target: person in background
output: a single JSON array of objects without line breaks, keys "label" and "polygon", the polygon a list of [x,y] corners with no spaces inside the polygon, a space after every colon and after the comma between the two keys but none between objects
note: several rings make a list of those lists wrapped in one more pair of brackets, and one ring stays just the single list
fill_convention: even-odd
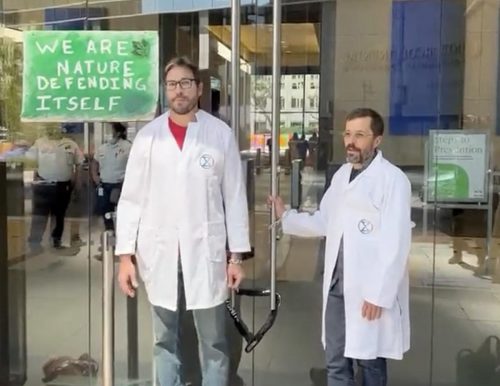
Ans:
[{"label": "person in background", "polygon": [[309,146],[308,142],[304,134],[303,134],[297,144],[297,149],[299,157],[302,161],[302,168],[303,166],[304,168],[306,159]]},{"label": "person in background", "polygon": [[33,189],[31,229],[29,239],[31,254],[40,254],[43,250],[41,245],[49,217],[53,220],[53,228],[51,234],[51,246],[57,250],[68,250],[62,243],[66,211],[68,207],[73,191],[80,191],[80,168],[84,160],[84,155],[76,143],[72,140],[63,136],[60,127],[47,127],[46,135],[36,140],[32,147],[26,152],[26,158],[36,162],[36,167],[32,184]]},{"label": "person in background", "polygon": [[118,121],[111,124],[112,130],[112,136],[110,140],[100,146],[91,164],[91,176],[96,186],[97,194],[97,203],[99,215],[103,216],[105,229],[114,231],[114,223],[112,213],[114,213],[119,199],[124,178],[129,155],[132,144],[127,138],[127,127]]}]

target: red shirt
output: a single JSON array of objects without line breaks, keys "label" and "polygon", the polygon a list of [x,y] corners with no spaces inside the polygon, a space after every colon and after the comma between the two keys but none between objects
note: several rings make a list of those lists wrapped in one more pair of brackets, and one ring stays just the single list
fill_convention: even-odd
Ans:
[{"label": "red shirt", "polygon": [[176,124],[169,116],[168,120],[168,124],[171,131],[180,149],[182,150],[187,130],[187,127]]}]

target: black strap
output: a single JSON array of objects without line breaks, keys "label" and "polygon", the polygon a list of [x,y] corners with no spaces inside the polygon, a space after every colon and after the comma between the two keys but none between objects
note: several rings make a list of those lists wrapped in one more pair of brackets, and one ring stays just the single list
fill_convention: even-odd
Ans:
[{"label": "black strap", "polygon": [[[270,329],[273,325],[277,317],[278,311],[281,301],[281,297],[277,292],[275,295],[276,305],[275,309],[270,311],[267,319],[260,329],[254,334],[250,332],[247,326],[241,318],[237,311],[232,307],[230,298],[225,302],[227,310],[228,310],[234,322],[237,329],[247,343],[245,348],[245,352],[249,353],[257,346],[264,336]],[[241,288],[235,293],[239,296],[262,297],[269,297],[272,292],[268,289],[247,289]]]}]

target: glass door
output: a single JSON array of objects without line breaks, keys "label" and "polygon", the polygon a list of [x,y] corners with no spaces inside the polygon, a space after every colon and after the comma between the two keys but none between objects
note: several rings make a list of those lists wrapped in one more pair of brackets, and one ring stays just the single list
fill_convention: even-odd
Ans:
[{"label": "glass door", "polygon": [[[2,384],[21,385],[59,384],[63,385],[89,383],[97,377],[99,358],[91,355],[90,338],[90,300],[89,295],[91,276],[89,253],[91,242],[89,234],[90,220],[88,216],[88,160],[86,150],[86,127],[82,124],[69,125],[54,123],[29,124],[20,122],[23,58],[23,30],[32,29],[36,30],[51,29],[65,21],[64,17],[51,18],[49,3],[38,2],[36,10],[28,5],[21,9],[17,3],[3,2],[0,26],[0,66],[2,70],[2,81],[0,87],[0,157],[1,223],[2,307],[1,342],[2,352]],[[82,11],[69,5],[68,13]]]}]

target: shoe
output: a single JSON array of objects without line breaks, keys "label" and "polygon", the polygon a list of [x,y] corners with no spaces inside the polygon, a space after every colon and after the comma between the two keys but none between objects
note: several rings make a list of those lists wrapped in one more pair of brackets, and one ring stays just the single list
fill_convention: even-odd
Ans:
[{"label": "shoe", "polygon": [[327,373],[326,369],[315,368],[311,368],[310,371],[310,378],[313,383],[314,386],[326,386],[327,384]]},{"label": "shoe", "polygon": [[245,384],[243,380],[240,376],[236,375],[230,382],[230,386],[245,386]]},{"label": "shoe", "polygon": [[79,235],[77,235],[72,237],[70,242],[70,246],[75,247],[82,247],[86,245],[86,242],[85,242],[81,239]]},{"label": "shoe", "polygon": [[486,262],[478,266],[475,270],[475,275],[480,276],[486,276],[488,273],[488,267]]},{"label": "shoe", "polygon": [[35,244],[30,246],[29,255],[31,257],[33,257],[39,255],[43,253],[44,249],[40,244]]},{"label": "shoe", "polygon": [[463,262],[461,257],[455,256],[454,256],[448,260],[448,263],[451,264],[461,264]]},{"label": "shoe", "polygon": [[63,246],[61,242],[57,240],[54,240],[52,247],[52,252],[58,254],[62,256],[73,256],[77,255],[80,251],[80,247],[69,246],[71,247]]},{"label": "shoe", "polygon": [[[103,258],[102,254],[98,253],[93,256],[94,259],[100,262],[104,261],[103,260]],[[115,264],[116,263],[120,263],[120,257],[118,256],[114,256],[113,260]]]}]

